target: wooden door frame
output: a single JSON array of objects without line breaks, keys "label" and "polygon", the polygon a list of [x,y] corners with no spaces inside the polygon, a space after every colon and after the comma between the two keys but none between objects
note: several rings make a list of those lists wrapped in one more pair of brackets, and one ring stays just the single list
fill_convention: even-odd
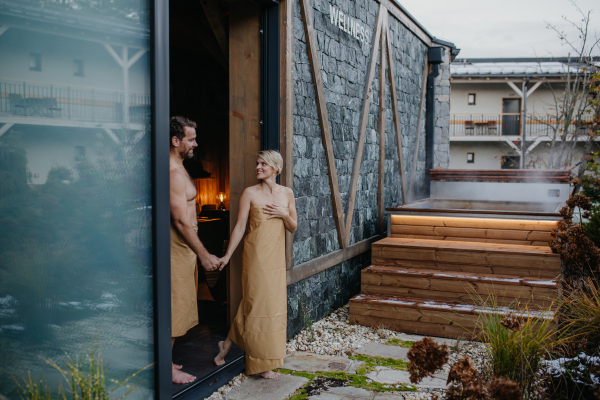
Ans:
[{"label": "wooden door frame", "polygon": [[[240,195],[246,187],[257,183],[254,171],[255,157],[259,150],[268,148],[280,150],[280,57],[280,13],[279,2],[263,2],[258,5],[248,0],[232,0],[238,5],[231,8],[229,32],[229,73],[230,77],[229,94],[229,121],[230,203],[230,231],[236,226]],[[233,320],[242,298],[242,264],[243,242],[241,242],[232,256],[227,276],[228,298],[228,320],[230,324]],[[251,14],[251,20],[242,16],[244,12]]]}]

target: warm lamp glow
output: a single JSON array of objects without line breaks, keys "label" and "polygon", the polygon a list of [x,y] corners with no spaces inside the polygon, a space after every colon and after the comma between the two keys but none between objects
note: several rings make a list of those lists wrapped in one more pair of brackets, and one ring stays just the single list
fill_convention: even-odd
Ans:
[{"label": "warm lamp glow", "polygon": [[219,192],[217,196],[217,198],[220,202],[219,207],[219,209],[224,210],[225,210],[224,199],[225,201],[226,195],[224,192]]}]

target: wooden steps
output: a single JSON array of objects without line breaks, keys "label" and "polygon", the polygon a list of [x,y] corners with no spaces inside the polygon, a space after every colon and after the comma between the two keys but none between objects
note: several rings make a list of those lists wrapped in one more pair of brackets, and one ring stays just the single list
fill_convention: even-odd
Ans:
[{"label": "wooden steps", "polygon": [[557,222],[522,220],[391,215],[390,237],[372,244],[372,265],[361,272],[361,293],[350,301],[350,322],[372,326],[386,326],[399,331],[447,337],[473,337],[477,335],[476,322],[480,313],[486,311],[480,307],[481,301],[487,301],[490,295],[494,295],[500,307],[526,305],[532,312],[550,307],[556,297],[561,264],[560,257],[549,248],[550,233],[556,226]]},{"label": "wooden steps", "polygon": [[373,265],[361,271],[361,293],[391,295],[443,301],[451,301],[470,304],[475,304],[482,299],[486,299],[491,294],[497,295],[497,300],[500,305],[516,304],[517,302],[531,306],[548,307],[557,294],[557,279],[531,278],[506,275],[475,273],[465,273],[453,271],[443,271],[423,269],[408,269]]},{"label": "wooden steps", "polygon": [[[353,298],[350,303],[350,323],[371,326],[380,326],[399,331],[443,337],[472,339],[478,336],[477,323],[480,314],[493,311],[478,306],[449,302],[426,300],[408,297],[376,295],[361,293]],[[529,311],[528,316],[546,318],[543,312]],[[496,312],[510,312],[508,308],[498,307]]]}]

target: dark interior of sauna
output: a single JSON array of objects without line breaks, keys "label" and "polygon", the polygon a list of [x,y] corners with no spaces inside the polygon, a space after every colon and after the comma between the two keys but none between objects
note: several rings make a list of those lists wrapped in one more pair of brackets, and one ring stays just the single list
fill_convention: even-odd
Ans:
[{"label": "dark interior of sauna", "polygon": [[[170,1],[170,116],[181,115],[189,118],[197,123],[197,146],[192,159],[186,160],[184,164],[197,189],[196,205],[198,214],[198,236],[209,252],[221,258],[227,246],[229,237],[229,140],[228,107],[229,98],[228,49],[223,46],[225,42],[217,40],[201,3]],[[193,385],[202,384],[202,380],[218,369],[213,362],[218,341],[223,340],[227,333],[227,267],[220,272],[206,272],[198,261],[197,276],[197,294],[199,318],[199,325],[190,330],[186,335],[176,339],[173,350],[173,363],[184,365],[185,371],[198,377],[195,383],[187,385],[173,385],[174,396]],[[219,2],[221,9],[216,11],[224,18],[221,22],[227,24],[228,16],[228,2]],[[226,361],[235,359],[241,351],[235,347]]]}]

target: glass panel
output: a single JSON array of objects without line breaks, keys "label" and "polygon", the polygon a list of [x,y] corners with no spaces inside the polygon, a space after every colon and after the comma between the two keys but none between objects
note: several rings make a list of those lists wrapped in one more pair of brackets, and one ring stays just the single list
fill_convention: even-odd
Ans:
[{"label": "glass panel", "polygon": [[[0,394],[11,399],[19,398],[17,383],[30,372],[34,383],[42,379],[54,393],[61,384],[67,391],[70,385],[49,362],[63,368],[68,358],[87,353],[96,346],[102,353],[107,388],[115,387],[110,379],[123,380],[149,365],[129,382],[138,385],[127,399],[153,398],[153,332],[151,222],[149,0],[115,0],[98,2],[86,0],[5,0],[0,8],[0,183]],[[121,388],[114,394],[118,399],[127,389]]]}]

